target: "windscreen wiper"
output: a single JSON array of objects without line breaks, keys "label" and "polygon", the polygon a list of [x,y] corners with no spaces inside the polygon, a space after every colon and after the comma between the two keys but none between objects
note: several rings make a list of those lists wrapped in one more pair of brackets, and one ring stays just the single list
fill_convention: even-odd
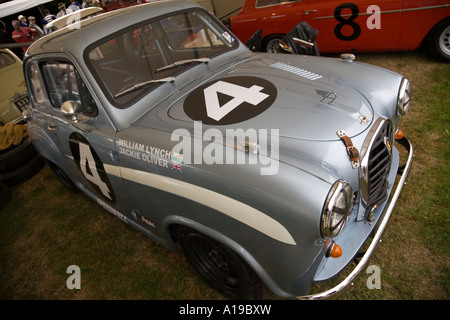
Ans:
[{"label": "windscreen wiper", "polygon": [[168,70],[176,68],[183,65],[189,64],[194,62],[207,63],[210,61],[210,58],[205,57],[205,58],[192,59],[182,60],[175,62],[172,64],[160,68],[155,71],[158,72],[159,72]]},{"label": "windscreen wiper", "polygon": [[114,94],[114,98],[118,98],[135,91],[145,87],[152,84],[156,83],[167,82],[173,82],[175,79],[175,77],[168,77],[160,79],[152,80],[151,80],[143,82],[136,84],[129,88],[123,90],[115,95]]}]

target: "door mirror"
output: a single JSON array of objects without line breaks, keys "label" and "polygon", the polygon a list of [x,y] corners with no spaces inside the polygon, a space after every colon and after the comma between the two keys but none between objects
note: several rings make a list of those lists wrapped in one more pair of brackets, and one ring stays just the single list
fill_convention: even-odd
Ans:
[{"label": "door mirror", "polygon": [[82,108],[80,103],[70,100],[68,100],[63,103],[61,107],[61,110],[64,116],[68,118],[72,118],[72,122],[76,123],[78,122],[77,118],[76,118],[78,114],[82,112]]}]

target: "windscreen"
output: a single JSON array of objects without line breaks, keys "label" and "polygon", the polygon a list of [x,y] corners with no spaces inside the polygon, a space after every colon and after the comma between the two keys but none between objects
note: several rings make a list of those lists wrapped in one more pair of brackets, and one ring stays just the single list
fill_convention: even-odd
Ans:
[{"label": "windscreen", "polygon": [[206,12],[194,10],[178,13],[155,20],[151,20],[108,38],[94,47],[89,49],[88,56],[88,63],[91,67],[96,78],[106,90],[108,97],[117,107],[125,108],[165,82],[173,81],[176,76],[192,67],[209,61],[209,59],[235,47],[237,43],[223,26],[218,23]]}]

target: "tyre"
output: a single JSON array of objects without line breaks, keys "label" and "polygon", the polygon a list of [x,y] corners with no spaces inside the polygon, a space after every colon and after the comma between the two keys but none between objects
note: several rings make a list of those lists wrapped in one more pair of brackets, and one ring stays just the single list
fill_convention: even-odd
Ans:
[{"label": "tyre", "polygon": [[79,190],[73,182],[64,171],[57,166],[57,165],[52,162],[47,160],[48,161],[46,161],[49,166],[60,182],[69,190],[75,193],[79,193]]},{"label": "tyre", "polygon": [[263,299],[265,287],[259,278],[244,260],[228,247],[217,241],[195,230],[182,226],[177,229],[177,239],[184,254],[192,266],[210,285],[229,299]]},{"label": "tyre", "polygon": [[0,171],[10,171],[17,168],[21,166],[28,160],[35,156],[37,152],[34,147],[29,137],[25,137],[19,146],[11,147],[4,151],[0,152]]},{"label": "tyre", "polygon": [[430,32],[426,40],[427,45],[430,52],[433,57],[440,61],[445,62],[450,62],[450,18],[446,18],[435,26]]},{"label": "tyre", "polygon": [[266,52],[271,53],[277,53],[281,52],[280,44],[283,36],[284,35],[278,34],[274,35],[272,35],[265,38],[263,43],[262,47]]},{"label": "tyre", "polygon": [[29,179],[41,170],[45,163],[42,157],[37,153],[35,155],[21,166],[13,170],[0,172],[0,180],[9,187],[12,187],[22,183]]},{"label": "tyre", "polygon": [[10,193],[9,189],[4,183],[0,181],[0,209],[1,209],[6,205],[10,198]]}]

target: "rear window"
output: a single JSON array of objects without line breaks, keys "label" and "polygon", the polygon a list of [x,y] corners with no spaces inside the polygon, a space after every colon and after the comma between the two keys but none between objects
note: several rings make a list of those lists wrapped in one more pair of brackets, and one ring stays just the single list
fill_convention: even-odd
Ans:
[{"label": "rear window", "polygon": [[0,52],[0,69],[6,67],[15,63],[15,59],[8,53],[4,52]]}]

